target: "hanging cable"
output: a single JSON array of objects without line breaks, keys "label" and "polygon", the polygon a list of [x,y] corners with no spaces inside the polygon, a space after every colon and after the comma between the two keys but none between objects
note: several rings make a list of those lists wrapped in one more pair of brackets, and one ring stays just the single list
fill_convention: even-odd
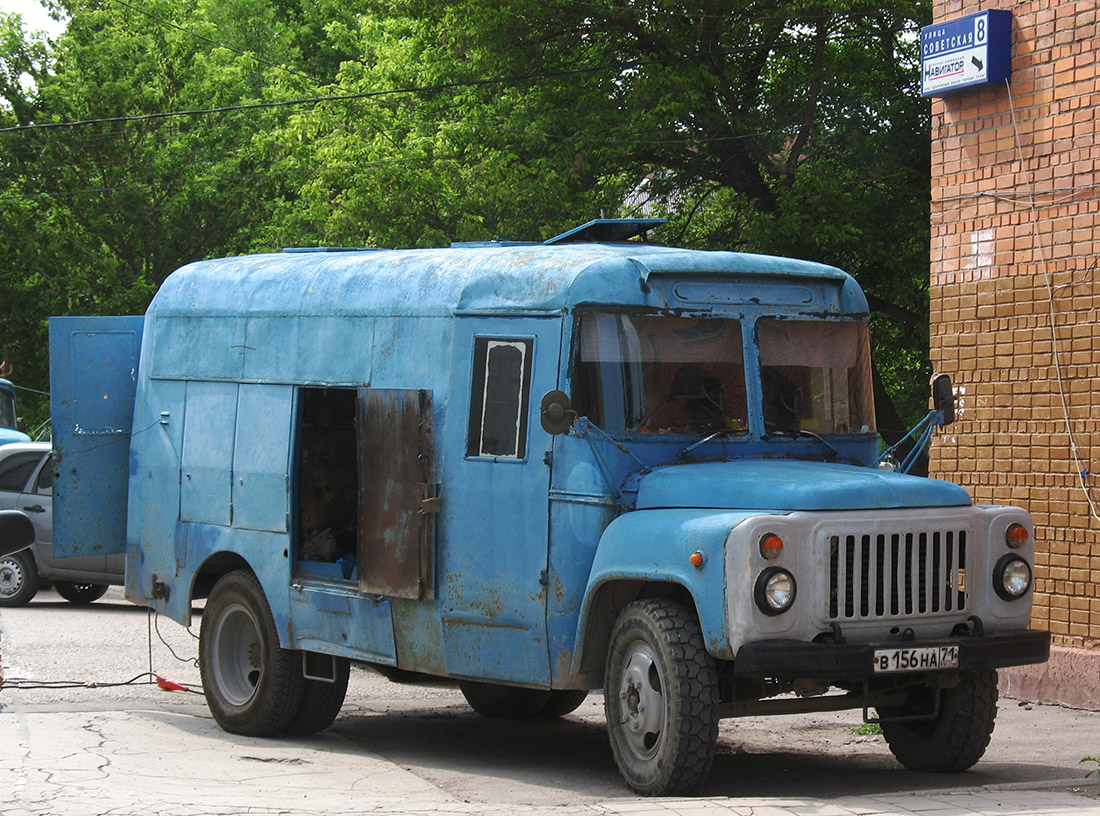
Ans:
[{"label": "hanging cable", "polygon": [[1024,159],[1013,94],[1007,78],[1005,84],[1007,89],[1018,160],[1024,176],[1031,215],[1032,232],[1039,256],[1040,266],[1047,291],[1049,324],[1052,347],[1052,359],[1056,375],[1059,396],[1070,447],[1078,481],[1089,507],[1092,518],[1100,522],[1100,516],[1085,479],[1087,468],[1082,462],[1069,410],[1057,336],[1057,316],[1053,283],[1047,261],[1047,248],[1039,227],[1039,214],[1033,180]]}]

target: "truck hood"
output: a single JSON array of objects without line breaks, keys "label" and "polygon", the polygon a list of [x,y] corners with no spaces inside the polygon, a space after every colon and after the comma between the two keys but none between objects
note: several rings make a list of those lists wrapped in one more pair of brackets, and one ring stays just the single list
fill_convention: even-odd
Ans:
[{"label": "truck hood", "polygon": [[845,464],[791,460],[740,460],[724,462],[705,462],[661,467],[644,476],[639,487],[636,509],[673,508],[706,508],[797,511],[881,509],[923,507],[969,506],[972,500],[966,490],[949,482]]}]

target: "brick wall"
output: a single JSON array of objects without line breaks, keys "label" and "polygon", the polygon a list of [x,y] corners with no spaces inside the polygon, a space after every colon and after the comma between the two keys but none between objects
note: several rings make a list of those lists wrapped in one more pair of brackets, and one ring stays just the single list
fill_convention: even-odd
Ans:
[{"label": "brick wall", "polygon": [[1013,12],[1012,78],[1009,86],[932,102],[931,356],[936,371],[949,373],[961,393],[959,421],[934,443],[932,473],[964,484],[979,503],[1013,503],[1028,507],[1036,523],[1036,589],[1033,626],[1050,629],[1057,645],[1100,651],[1100,524],[1088,502],[1100,503],[1100,252],[1100,136],[1096,119],[1100,96],[1100,32],[1096,0],[1024,2],[935,0],[934,20],[941,21],[997,7]]}]

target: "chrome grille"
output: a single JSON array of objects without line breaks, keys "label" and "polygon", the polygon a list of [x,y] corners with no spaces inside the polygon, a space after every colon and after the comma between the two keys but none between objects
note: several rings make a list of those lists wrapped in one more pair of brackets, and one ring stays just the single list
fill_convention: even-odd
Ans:
[{"label": "chrome grille", "polygon": [[917,616],[964,611],[966,607],[966,580],[967,534],[963,529],[918,532],[828,535],[829,555],[829,620],[851,620]]}]

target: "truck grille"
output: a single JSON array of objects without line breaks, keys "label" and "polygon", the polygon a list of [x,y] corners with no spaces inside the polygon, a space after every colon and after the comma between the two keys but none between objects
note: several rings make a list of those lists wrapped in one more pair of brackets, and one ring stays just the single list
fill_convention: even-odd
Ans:
[{"label": "truck grille", "polygon": [[965,611],[966,607],[966,567],[967,533],[962,530],[877,534],[829,535],[829,619],[850,620],[916,616]]}]

